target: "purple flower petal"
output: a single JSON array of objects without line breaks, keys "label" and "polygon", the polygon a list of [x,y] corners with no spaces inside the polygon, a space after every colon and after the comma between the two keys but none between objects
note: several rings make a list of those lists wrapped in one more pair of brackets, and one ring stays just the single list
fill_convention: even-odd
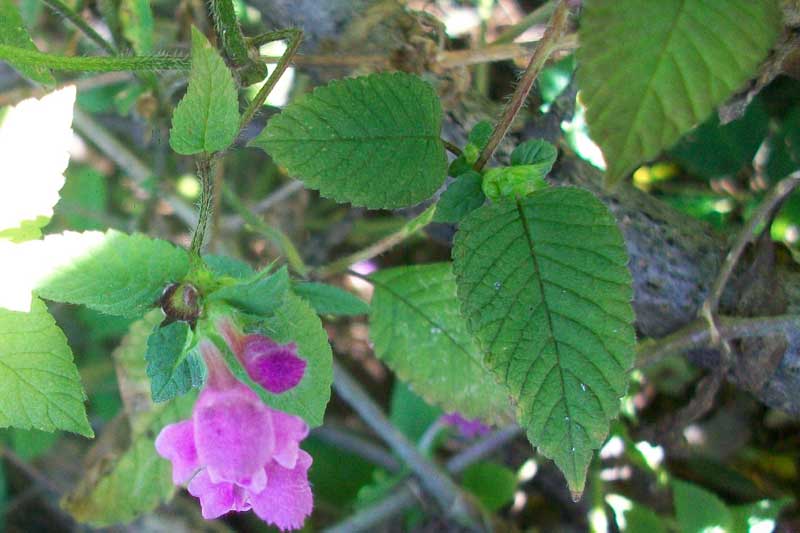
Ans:
[{"label": "purple flower petal", "polygon": [[189,493],[200,499],[202,515],[205,519],[215,519],[238,507],[235,488],[234,484],[225,482],[217,483],[212,482],[208,474],[207,470],[203,470],[194,477],[188,486]]},{"label": "purple flower petal", "polygon": [[161,431],[155,441],[155,446],[158,454],[172,462],[173,471],[172,475],[173,483],[177,485],[185,483],[200,466],[194,440],[193,424],[192,420],[186,420],[178,423],[167,425]]},{"label": "purple flower petal", "polygon": [[274,462],[267,467],[268,486],[261,492],[257,494],[252,494],[250,499],[253,509],[258,516],[265,521],[276,526],[283,531],[302,528],[305,518],[311,514],[313,506],[313,497],[307,477],[307,472],[312,462],[311,456],[301,450],[298,456],[296,466],[292,469],[286,469]]},{"label": "purple flower petal", "polygon": [[255,475],[270,461],[275,445],[275,438],[270,409],[265,406],[254,392],[240,382],[229,389],[219,390],[211,388],[204,389],[195,406],[193,415],[195,443],[200,463],[206,466],[210,480],[216,483],[224,481],[247,485],[251,484]]},{"label": "purple flower petal", "polygon": [[272,412],[273,424],[276,436],[276,441],[275,450],[273,454],[273,460],[283,467],[289,469],[293,469],[296,465],[300,449],[300,443],[304,438],[308,436],[309,430],[308,425],[299,417],[274,410]]},{"label": "purple flower petal", "polygon": [[479,436],[487,434],[491,431],[490,427],[484,424],[478,419],[467,419],[457,412],[443,415],[442,419],[447,423],[458,429],[462,436],[469,439]]},{"label": "purple flower petal", "polygon": [[246,367],[251,378],[267,390],[275,394],[280,394],[295,387],[302,379],[307,365],[306,361],[296,356],[294,345],[278,348],[266,355],[250,359]]}]

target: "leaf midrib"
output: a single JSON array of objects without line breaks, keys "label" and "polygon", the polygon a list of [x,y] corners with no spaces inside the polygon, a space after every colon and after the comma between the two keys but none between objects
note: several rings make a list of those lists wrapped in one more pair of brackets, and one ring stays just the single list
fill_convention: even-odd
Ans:
[{"label": "leaf midrib", "polygon": [[559,349],[559,345],[555,338],[552,320],[549,306],[547,301],[544,284],[536,253],[533,239],[526,216],[520,201],[516,200],[516,206],[529,249],[536,276],[536,280],[541,294],[542,302],[547,322],[549,339],[553,344],[556,357],[556,364],[558,368],[562,394],[566,411],[569,421],[567,428],[571,450],[570,455],[572,463],[572,474],[574,475],[578,471],[575,460],[574,439],[572,429],[573,419],[566,392],[566,387],[564,378],[564,374],[561,363],[561,355]]}]

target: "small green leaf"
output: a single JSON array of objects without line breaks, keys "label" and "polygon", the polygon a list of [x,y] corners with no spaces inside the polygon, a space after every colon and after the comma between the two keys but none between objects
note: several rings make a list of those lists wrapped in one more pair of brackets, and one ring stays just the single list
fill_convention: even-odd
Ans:
[{"label": "small green leaf", "polygon": [[482,364],[480,354],[467,329],[459,310],[454,279],[448,262],[426,265],[395,268],[379,271],[370,277],[375,286],[370,315],[370,336],[375,345],[375,352],[396,374],[426,400],[448,411],[457,411],[469,418],[479,417],[485,421],[503,421],[510,418],[510,405],[507,392]]},{"label": "small green leaf", "polygon": [[281,394],[273,395],[251,380],[222,339],[216,336],[215,343],[220,348],[228,366],[236,377],[255,391],[266,404],[278,410],[299,416],[312,428],[322,424],[325,411],[331,392],[331,384],[333,380],[332,353],[326,332],[319,318],[313,310],[303,299],[289,291],[286,295],[282,305],[276,309],[274,315],[261,322],[259,331],[280,344],[296,343],[298,356],[307,362],[306,372],[298,386]]},{"label": "small green leaf", "polygon": [[342,316],[355,316],[369,313],[369,305],[353,294],[338,287],[326,284],[314,282],[304,282],[293,285],[293,291],[298,295],[307,300],[318,314]]},{"label": "small green leaf", "polygon": [[[0,44],[13,46],[27,50],[38,51],[30,37],[19,10],[14,0],[0,0]],[[45,68],[23,64],[10,63],[13,67],[25,76],[37,82],[47,85],[56,85],[55,80],[49,70]]]},{"label": "small green leaf", "polygon": [[512,199],[523,198],[532,194],[537,191],[549,187],[538,165],[521,165],[517,166],[492,168],[485,172],[482,182],[482,191],[490,200],[497,201],[505,199]]},{"label": "small green leaf", "polygon": [[247,313],[263,316],[273,313],[275,309],[282,305],[285,296],[289,288],[289,278],[287,269],[285,267],[266,277],[257,274],[255,280],[246,280],[234,285],[224,287],[210,294],[208,298],[211,301],[223,301]]},{"label": "small green leaf", "polygon": [[154,29],[154,19],[152,10],[150,4],[150,0],[122,0],[119,5],[119,10],[120,20],[125,38],[131,43],[135,52],[139,55],[147,55],[153,53]]},{"label": "small green leaf", "polygon": [[483,150],[487,144],[490,138],[494,128],[491,122],[486,120],[482,120],[475,124],[469,134],[468,139],[469,143],[475,145],[479,150]]},{"label": "small green leaf", "polygon": [[628,257],[620,231],[606,207],[587,190],[563,187],[543,190],[523,200],[499,202],[476,209],[462,221],[453,247],[454,269],[462,311],[485,356],[486,361],[517,402],[519,424],[526,428],[529,440],[542,454],[553,459],[565,476],[574,497],[583,491],[586,472],[593,453],[607,437],[610,420],[616,417],[634,357],[634,340],[631,277],[627,267]]},{"label": "small green leaf", "polygon": [[157,326],[148,339],[145,357],[147,364],[147,374],[151,381],[151,394],[154,402],[164,402],[186,393],[193,388],[200,388],[204,380],[204,366],[199,355],[195,352],[187,349],[190,336],[190,329],[188,324],[184,322],[174,322],[166,326]]},{"label": "small green leaf", "polygon": [[549,173],[558,156],[558,151],[552,144],[540,139],[527,141],[517,146],[513,151],[511,155],[511,166],[524,165],[531,165],[535,167],[537,172],[544,176]]},{"label": "small green leaf", "polygon": [[[29,237],[31,228],[44,227],[53,213],[53,208],[59,200],[59,191],[64,184],[64,173],[69,161],[69,148],[73,135],[71,127],[76,91],[74,86],[69,86],[37,99],[26,99],[8,111],[3,118],[0,127],[0,159],[4,169],[0,177],[0,228],[4,237],[22,241],[22,233]],[[20,232],[9,234],[8,230]]]},{"label": "small green leaf", "polygon": [[600,144],[607,162],[606,180],[613,185],[643,161],[650,159],[676,142],[682,134],[708,117],[716,106],[725,101],[751,77],[775,41],[781,28],[781,14],[777,0],[729,0],[722,4],[700,0],[664,0],[649,2],[634,0],[587,0],[582,14],[579,35],[581,45],[577,52],[579,86],[587,111],[586,116],[592,138]]},{"label": "small green leaf", "polygon": [[513,502],[517,484],[517,477],[513,471],[503,465],[486,461],[482,461],[473,464],[464,471],[461,484],[465,489],[474,494],[487,510],[494,513]]},{"label": "small green leaf", "polygon": [[322,195],[339,201],[372,208],[393,208],[414,205],[431,196],[442,184],[446,174],[447,160],[444,146],[440,138],[442,111],[437,95],[431,86],[416,76],[403,73],[382,73],[361,77],[334,81],[299,99],[270,120],[266,128],[249,144],[263,149],[311,188],[319,190]]},{"label": "small green leaf", "polygon": [[762,500],[750,504],[730,507],[733,522],[731,530],[731,533],[746,533],[758,531],[771,531],[775,530],[775,524],[782,509],[792,503],[792,499],[788,498],[778,500]]},{"label": "small green leaf", "polygon": [[715,494],[693,484],[675,479],[671,483],[673,490],[674,503],[678,522],[682,533],[702,533],[710,531],[731,531],[732,525],[732,516],[725,504]]},{"label": "small green leaf", "polygon": [[[51,270],[39,281],[37,293],[44,298],[56,301],[83,305],[108,314],[132,317],[141,316],[148,308],[153,307],[167,284],[182,279],[188,270],[188,257],[186,252],[165,241],[153,239],[140,234],[129,235],[110,230],[104,234],[94,232],[74,233],[47,236],[44,240],[26,244],[40,245],[39,252],[61,263],[55,270]],[[70,252],[76,242],[89,245],[64,264],[57,254]]]},{"label": "small green leaf", "polygon": [[246,263],[237,259],[225,256],[215,255],[204,255],[203,260],[211,272],[217,276],[226,276],[241,279],[252,277],[255,273],[251,267]]},{"label": "small green leaf", "polygon": [[171,464],[156,453],[155,438],[164,426],[189,417],[195,400],[194,395],[187,395],[158,407],[145,418],[142,431],[131,430],[128,419],[121,415],[106,428],[100,439],[86,456],[94,460],[86,466],[84,475],[74,490],[63,499],[62,506],[78,521],[100,527],[128,523],[139,516],[153,510],[159,505],[171,499],[176,489],[171,478]]},{"label": "small green leaf", "polygon": [[187,93],[180,101],[172,116],[172,127],[170,131],[170,145],[175,152],[185,155],[216,152],[228,148],[236,138],[239,128],[238,96],[234,80],[223,60],[201,32],[192,26],[192,65]]},{"label": "small green leaf", "polygon": [[442,195],[436,205],[436,211],[434,217],[434,222],[458,223],[469,213],[482,205],[486,198],[482,189],[483,176],[472,170],[460,176],[452,183],[448,187]]},{"label": "small green leaf", "polygon": [[109,226],[104,221],[104,215],[107,211],[108,193],[107,178],[91,167],[81,167],[73,171],[68,171],[66,182],[60,194],[61,198],[55,208],[54,225],[59,223],[74,231],[103,230]]},{"label": "small green leaf", "polygon": [[73,356],[65,337],[41,300],[33,299],[28,313],[0,310],[0,381],[3,385],[0,394],[0,427],[12,426],[24,429],[37,429],[45,431],[67,430],[89,437],[94,437],[87,418],[84,405],[85,398],[77,369],[73,361]]}]

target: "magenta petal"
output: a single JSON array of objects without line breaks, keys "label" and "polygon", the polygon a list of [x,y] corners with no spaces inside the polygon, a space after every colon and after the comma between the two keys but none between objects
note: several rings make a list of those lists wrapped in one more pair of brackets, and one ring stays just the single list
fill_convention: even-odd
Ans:
[{"label": "magenta petal", "polygon": [[205,519],[214,519],[227,513],[232,510],[238,510],[236,488],[234,484],[225,482],[219,483],[212,482],[208,474],[207,470],[203,470],[192,479],[188,486],[189,493],[200,499],[202,515]]},{"label": "magenta petal", "polygon": [[179,485],[185,483],[199,467],[198,455],[195,446],[192,420],[186,420],[178,423],[167,425],[161,431],[155,441],[155,447],[159,455],[171,461],[173,468],[172,478],[174,484]]},{"label": "magenta petal", "polygon": [[273,454],[273,460],[285,468],[292,469],[295,467],[298,457],[300,441],[307,437],[309,432],[308,425],[299,417],[287,414],[280,411],[272,410],[272,416],[276,439],[275,450]]},{"label": "magenta petal", "polygon": [[230,389],[220,390],[209,388],[203,390],[194,408],[194,430],[195,442],[200,463],[206,466],[210,480],[215,483],[226,481],[241,484],[250,484],[254,476],[270,461],[275,445],[275,440],[270,409],[265,406],[254,392],[240,382]]},{"label": "magenta petal", "polygon": [[311,456],[301,450],[298,456],[296,466],[292,469],[286,469],[274,462],[267,467],[267,487],[260,493],[251,495],[251,503],[256,514],[263,520],[276,526],[283,531],[302,528],[305,518],[311,514],[313,506],[313,497],[306,473],[312,462]]},{"label": "magenta petal", "polygon": [[491,428],[483,423],[478,418],[472,419],[467,419],[457,412],[453,412],[442,417],[445,422],[458,429],[462,436],[469,439],[488,434],[491,430]]},{"label": "magenta petal", "polygon": [[302,379],[307,365],[306,361],[297,356],[293,344],[288,347],[282,347],[274,350],[267,355],[261,356],[250,360],[247,369],[251,378],[267,390],[275,394],[279,394],[291,389],[298,385]]}]

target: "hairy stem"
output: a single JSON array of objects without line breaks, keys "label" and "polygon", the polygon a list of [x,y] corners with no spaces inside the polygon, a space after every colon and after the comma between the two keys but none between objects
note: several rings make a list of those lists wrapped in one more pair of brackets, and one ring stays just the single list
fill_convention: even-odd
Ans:
[{"label": "hairy stem", "polygon": [[216,32],[225,53],[232,62],[237,66],[245,66],[249,61],[248,48],[244,36],[237,20],[232,1],[230,0],[210,0],[210,8],[215,27]]},{"label": "hairy stem", "polygon": [[556,44],[566,28],[569,18],[569,9],[564,0],[560,0],[551,18],[546,31],[538,45],[518,85],[506,107],[487,144],[474,166],[476,171],[480,171],[492,157],[497,147],[505,136],[518,113],[524,104],[537,77],[550,55],[556,48]]},{"label": "hairy stem", "polygon": [[205,240],[205,235],[208,224],[213,212],[214,182],[213,169],[214,171],[214,159],[207,155],[202,155],[197,157],[197,174],[201,182],[201,191],[200,208],[198,222],[194,232],[190,248],[190,254],[193,261],[200,257],[201,249]]},{"label": "hairy stem", "polygon": [[59,0],[43,0],[45,4],[55,12],[68,20],[90,39],[110,55],[117,55],[118,52],[115,46],[107,41],[100,35],[77,13],[71,8]]},{"label": "hairy stem", "polygon": [[555,10],[556,2],[551,0],[537,8],[512,26],[505,30],[493,41],[493,45],[505,44],[512,43],[516,38],[520,36],[532,26],[543,23],[549,19]]},{"label": "hairy stem", "polygon": [[292,28],[276,32],[272,32],[259,36],[251,41],[254,43],[270,42],[270,41],[287,38],[289,42],[287,47],[270,76],[247,107],[242,115],[240,122],[240,130],[244,128],[250,121],[258,110],[263,105],[271,91],[275,86],[291,62],[299,47],[302,40],[303,34],[302,30]]},{"label": "hairy stem", "polygon": [[173,56],[108,57],[57,56],[0,44],[0,60],[40,67],[68,71],[99,72],[134,71],[190,70],[191,60],[185,57]]}]

